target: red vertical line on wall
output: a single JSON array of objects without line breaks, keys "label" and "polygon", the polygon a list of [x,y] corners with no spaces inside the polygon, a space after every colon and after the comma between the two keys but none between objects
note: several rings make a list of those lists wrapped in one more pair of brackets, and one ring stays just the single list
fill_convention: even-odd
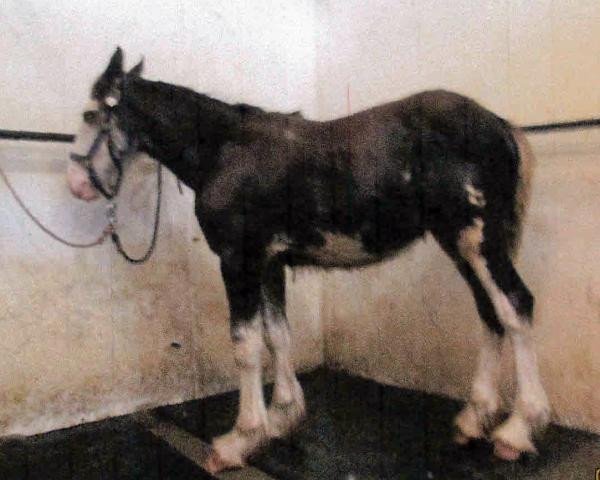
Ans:
[{"label": "red vertical line on wall", "polygon": [[350,90],[350,85],[348,82],[346,92],[347,114],[350,115],[351,115],[351,109]]}]

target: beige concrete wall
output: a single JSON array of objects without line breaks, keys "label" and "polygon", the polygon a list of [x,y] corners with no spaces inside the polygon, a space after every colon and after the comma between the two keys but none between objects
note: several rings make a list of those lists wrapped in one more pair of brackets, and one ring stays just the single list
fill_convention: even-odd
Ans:
[{"label": "beige concrete wall", "polygon": [[[321,119],[344,115],[350,109],[355,111],[427,88],[444,87],[470,95],[498,113],[521,124],[595,116],[600,113],[600,2],[588,0],[574,2],[532,1],[462,1],[442,2],[329,0],[319,3],[318,94]],[[538,342],[542,375],[558,421],[600,431],[600,257],[597,252],[600,241],[600,133],[555,134],[532,138],[538,162],[530,214],[525,229],[519,270],[537,297],[535,334]],[[324,314],[327,362],[388,383],[461,397],[467,395],[481,329],[467,286],[431,239],[414,246],[397,259],[357,272],[337,272],[324,275]]]},{"label": "beige concrete wall", "polygon": [[[146,54],[147,76],[190,86],[225,100],[251,102],[271,109],[302,110],[310,117],[333,118],[426,88],[443,86],[471,95],[499,113],[522,123],[597,115],[600,109],[598,3],[591,0],[572,2],[533,1],[447,2],[329,0],[325,1],[137,2],[3,2],[0,6],[2,29],[0,48],[7,59],[0,70],[0,127],[7,128],[73,131],[89,86],[117,43],[123,46],[131,63]],[[232,388],[236,383],[229,346],[226,305],[215,256],[210,253],[192,215],[190,191],[180,197],[169,175],[158,252],[148,266],[127,266],[107,245],[84,253],[56,245],[34,229],[18,211],[2,185],[0,191],[0,434],[37,432]],[[305,369],[320,363],[324,353],[331,364],[387,382],[461,397],[467,393],[480,329],[468,290],[438,248],[429,240],[410,249],[401,258],[359,272],[297,273],[290,292],[290,317],[295,333],[297,362]],[[598,241],[599,134],[553,135],[534,142],[539,164],[520,268],[538,298],[537,325],[542,373],[560,421],[600,429],[600,357],[598,343],[600,265],[594,246]],[[1,142],[0,162],[35,211],[56,229],[73,238],[92,238],[103,225],[103,205],[85,205],[70,198],[64,182],[66,146]],[[121,214],[124,240],[135,251],[141,251],[149,231],[153,193],[152,166],[142,164],[128,176]]]},{"label": "beige concrete wall", "polygon": [[[192,192],[179,196],[172,175],[165,175],[164,209],[157,251],[147,266],[129,266],[108,245],[81,252],[58,245],[33,227],[18,209],[4,185],[0,186],[0,435],[36,433],[154,405],[177,402],[232,388],[237,384],[230,347],[226,302],[216,257],[210,252],[194,218]],[[100,73],[117,43],[122,46],[131,65],[144,53],[148,77],[184,84],[228,101],[247,101],[273,110],[301,110],[314,115],[314,76],[313,5],[310,1],[278,2],[211,1],[146,2],[87,1],[4,2],[0,5],[2,65],[0,72],[0,128],[74,132],[94,77]],[[104,226],[104,202],[88,205],[71,198],[65,180],[68,145],[0,142],[0,164],[32,209],[53,228],[71,239],[93,239]],[[290,319],[296,332],[295,361],[304,369],[322,362],[320,318],[320,277],[309,273],[290,279]],[[141,252],[149,239],[155,190],[152,164],[142,162],[126,178],[119,211],[123,241],[133,253]]]}]

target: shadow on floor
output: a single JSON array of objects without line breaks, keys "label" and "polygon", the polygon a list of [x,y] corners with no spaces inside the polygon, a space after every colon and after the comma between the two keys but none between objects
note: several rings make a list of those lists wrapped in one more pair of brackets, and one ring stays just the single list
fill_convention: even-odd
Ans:
[{"label": "shadow on floor", "polygon": [[[373,479],[418,480],[442,479],[447,480],[534,480],[595,480],[595,468],[600,466],[600,436],[552,426],[538,442],[540,455],[526,457],[514,464],[499,461],[492,456],[491,447],[485,441],[464,449],[452,443],[452,419],[460,408],[460,403],[442,397],[386,386],[345,374],[321,369],[301,377],[308,405],[308,419],[288,440],[275,442],[251,460],[253,465],[276,478],[290,480],[369,480]],[[127,416],[19,440],[0,440],[0,480],[114,480],[118,479],[161,480],[203,480],[211,478],[194,464],[154,437],[131,417]],[[228,430],[234,422],[237,406],[236,392],[155,410],[157,415],[206,440]]]},{"label": "shadow on floor", "polygon": [[188,460],[174,452],[170,447],[156,439],[128,416],[112,419],[22,439],[0,440],[0,480],[180,480],[207,480],[212,478]]}]

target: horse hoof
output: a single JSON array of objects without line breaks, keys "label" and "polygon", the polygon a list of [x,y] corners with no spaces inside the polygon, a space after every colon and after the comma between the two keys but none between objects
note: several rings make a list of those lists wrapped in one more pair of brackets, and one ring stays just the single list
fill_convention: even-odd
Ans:
[{"label": "horse hoof", "polygon": [[214,475],[226,469],[227,465],[226,464],[218,453],[212,450],[209,455],[204,464],[204,470],[205,470],[212,475]]},{"label": "horse hoof", "polygon": [[522,452],[510,445],[500,440],[494,440],[494,455],[499,458],[503,460],[512,462],[517,461],[520,457],[521,453]]},{"label": "horse hoof", "polygon": [[206,471],[212,475],[214,475],[220,472],[229,468],[234,468],[220,456],[218,452],[213,449],[207,459],[203,466]]},{"label": "horse hoof", "polygon": [[457,416],[454,421],[455,432],[454,437],[454,442],[459,445],[464,446],[468,445],[473,440],[480,439],[485,437],[482,420],[473,405],[469,403]]},{"label": "horse hoof", "polygon": [[259,437],[262,438],[261,431],[258,429],[252,432],[244,433],[235,429],[217,438],[213,439],[211,452],[205,464],[205,469],[211,473],[216,473],[224,470],[231,469],[241,468],[245,466],[245,460],[250,453],[256,449],[260,442]]},{"label": "horse hoof", "polygon": [[304,404],[289,403],[291,404],[272,404],[269,409],[268,413],[269,423],[269,434],[271,438],[283,438],[290,434],[301,422],[305,416]]},{"label": "horse hoof", "polygon": [[242,458],[228,458],[220,453],[213,447],[203,466],[204,469],[211,474],[214,475],[225,470],[239,469],[247,466]]}]

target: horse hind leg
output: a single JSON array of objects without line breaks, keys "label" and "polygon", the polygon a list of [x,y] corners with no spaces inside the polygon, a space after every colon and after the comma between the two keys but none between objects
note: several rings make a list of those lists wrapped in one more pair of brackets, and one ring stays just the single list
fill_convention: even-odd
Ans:
[{"label": "horse hind leg", "polygon": [[285,310],[285,274],[283,266],[274,261],[268,268],[264,278],[262,291],[263,295],[264,314],[263,314],[265,342],[273,358],[275,378],[272,401],[268,409],[269,435],[275,438],[282,438],[292,431],[305,416],[305,403],[302,389],[296,377],[291,356],[291,333]]},{"label": "horse hind leg", "polygon": [[498,391],[502,337],[493,331],[485,330],[483,336],[482,343],[479,351],[477,367],[472,383],[470,396],[466,405],[457,416],[454,422],[457,429],[455,441],[460,444],[467,444],[473,439],[481,439],[486,437],[491,427],[495,424],[500,403]]},{"label": "horse hind leg", "polygon": [[532,439],[533,433],[546,425],[549,419],[550,411],[548,400],[540,380],[531,329],[534,299],[516,271],[508,253],[502,249],[501,242],[496,242],[492,227],[486,231],[487,238],[484,245],[484,220],[477,216],[470,225],[461,230],[457,243],[458,250],[461,256],[469,265],[489,297],[497,317],[513,345],[517,382],[517,392],[512,413],[506,421],[492,432],[491,438],[494,442],[496,455],[507,460],[517,460],[522,452],[536,452]]},{"label": "horse hind leg", "polygon": [[456,429],[455,441],[464,446],[472,440],[485,438],[496,422],[500,405],[500,397],[498,391],[502,345],[504,337],[504,330],[497,317],[489,297],[468,263],[461,257],[455,243],[434,232],[434,235],[442,247],[455,263],[459,271],[471,289],[474,297],[479,315],[485,325],[479,350],[476,370],[473,378],[469,398],[466,405],[456,417],[454,421]]},{"label": "horse hind leg", "polygon": [[496,455],[506,460],[517,460],[522,452],[536,453],[536,449],[532,440],[532,435],[546,426],[550,417],[550,409],[548,400],[539,377],[536,355],[531,334],[528,327],[523,330],[511,332],[511,339],[514,350],[518,389],[513,410],[509,418],[492,433],[492,438],[494,442]]}]

